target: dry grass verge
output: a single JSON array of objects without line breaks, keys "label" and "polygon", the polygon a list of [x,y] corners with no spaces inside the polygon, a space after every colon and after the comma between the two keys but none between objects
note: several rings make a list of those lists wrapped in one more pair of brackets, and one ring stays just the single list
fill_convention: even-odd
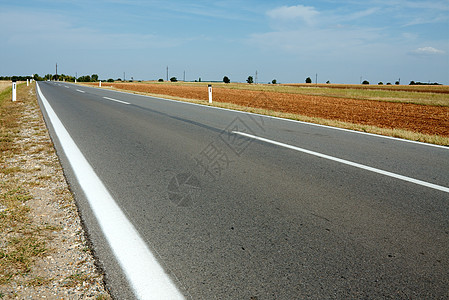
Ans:
[{"label": "dry grass verge", "polygon": [[11,89],[4,90],[0,95],[0,147],[1,151],[0,168],[0,299],[46,298],[51,299],[110,299],[104,288],[103,277],[96,268],[92,254],[88,248],[73,199],[67,185],[36,101],[34,85],[28,87],[22,83],[18,88],[17,102],[11,102]]}]

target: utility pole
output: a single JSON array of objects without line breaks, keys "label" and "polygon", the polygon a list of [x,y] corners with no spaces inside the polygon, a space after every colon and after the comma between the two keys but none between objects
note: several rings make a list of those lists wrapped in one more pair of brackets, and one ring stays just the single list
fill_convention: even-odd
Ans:
[{"label": "utility pole", "polygon": [[56,65],[56,71],[55,80],[58,81],[58,75],[57,66],[57,62]]},{"label": "utility pole", "polygon": [[316,86],[317,84],[317,78],[318,74],[316,72]]},{"label": "utility pole", "polygon": [[255,84],[259,83],[258,82],[258,72],[256,69],[255,76]]},{"label": "utility pole", "polygon": [[185,83],[186,79],[186,73],[184,70],[183,80]]},{"label": "utility pole", "polygon": [[126,81],[125,76],[125,72],[123,72],[123,81]]},{"label": "utility pole", "polygon": [[168,76],[169,78],[169,68],[167,65],[166,70],[166,80],[167,82],[169,80]]}]

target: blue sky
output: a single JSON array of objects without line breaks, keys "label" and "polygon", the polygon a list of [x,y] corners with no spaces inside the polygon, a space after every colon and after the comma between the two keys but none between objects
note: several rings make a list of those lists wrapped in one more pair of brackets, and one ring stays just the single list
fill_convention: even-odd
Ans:
[{"label": "blue sky", "polygon": [[258,74],[258,82],[265,83],[275,78],[279,82],[304,82],[306,77],[314,78],[318,73],[318,82],[347,83],[359,83],[361,78],[377,85],[379,81],[393,83],[400,78],[403,85],[412,81],[449,83],[449,0],[419,1],[391,0],[357,1],[350,0],[286,1],[249,0],[245,1],[178,1],[102,0],[98,1],[66,0],[0,1],[0,75],[54,74],[56,61],[59,73],[82,76],[96,73],[102,78],[122,78],[125,71],[127,79],[142,80],[165,78],[168,65],[170,75],[182,79],[185,70],[187,80],[220,80],[226,75],[233,81],[245,81],[248,76]]}]

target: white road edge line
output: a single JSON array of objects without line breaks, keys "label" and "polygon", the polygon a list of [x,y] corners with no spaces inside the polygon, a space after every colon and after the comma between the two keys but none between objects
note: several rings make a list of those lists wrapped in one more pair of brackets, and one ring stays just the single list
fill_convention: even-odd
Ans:
[{"label": "white road edge line", "polygon": [[275,145],[294,150],[319,157],[362,169],[394,178],[409,182],[444,192],[449,193],[449,188],[442,186],[423,181],[409,177],[386,171],[346,160],[338,158],[324,154],[301,148],[287,144],[256,136],[247,133],[235,131],[232,131],[232,133],[236,134],[257,140]]},{"label": "white road edge line", "polygon": [[85,93],[85,91],[77,89],[75,90],[82,93]]},{"label": "white road edge line", "polygon": [[131,103],[115,99],[107,97],[102,97],[105,99],[117,102],[128,105]]},{"label": "white road edge line", "polygon": [[185,299],[175,285],[159,264],[137,231],[119,207],[71,137],[37,85],[38,94],[44,106],[52,125],[77,179],[85,194],[103,232],[112,250],[135,294],[140,299]]}]

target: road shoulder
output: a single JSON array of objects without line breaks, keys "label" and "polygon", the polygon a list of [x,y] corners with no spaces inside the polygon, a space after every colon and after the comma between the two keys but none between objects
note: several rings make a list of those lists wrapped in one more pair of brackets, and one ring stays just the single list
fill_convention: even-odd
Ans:
[{"label": "road shoulder", "polygon": [[[2,151],[0,179],[0,203],[1,207],[0,217],[3,224],[0,231],[0,263],[3,270],[0,274],[0,298],[24,299],[32,297],[51,298],[111,299],[105,288],[101,271],[96,267],[94,257],[89,247],[75,203],[67,184],[57,156],[55,152],[36,99],[35,86],[19,87],[18,100],[15,104],[18,117],[15,128],[6,129],[1,135],[12,137],[14,144],[11,151]],[[11,105],[7,105],[4,116],[6,116]]]}]

